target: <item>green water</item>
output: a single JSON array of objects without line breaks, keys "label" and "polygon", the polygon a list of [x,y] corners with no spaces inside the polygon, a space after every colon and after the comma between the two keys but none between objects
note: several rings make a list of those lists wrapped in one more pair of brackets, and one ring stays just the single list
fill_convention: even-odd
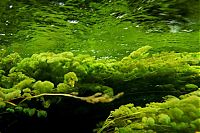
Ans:
[{"label": "green water", "polygon": [[[46,130],[56,129],[57,132],[63,129],[67,131],[74,130],[89,133],[93,130],[100,121],[105,121],[109,115],[110,111],[123,105],[133,101],[135,105],[144,106],[147,102],[158,101],[162,101],[161,97],[168,94],[176,94],[177,96],[194,90],[199,87],[199,53],[189,53],[191,52],[200,52],[200,36],[199,31],[200,25],[199,0],[105,0],[0,0],[0,49],[7,54],[15,52],[19,53],[21,57],[30,57],[23,60],[16,54],[7,57],[0,53],[0,56],[3,55],[0,59],[0,93],[3,90],[9,94],[16,89],[23,79],[23,73],[29,76],[25,78],[34,78],[33,84],[31,80],[31,84],[32,90],[21,85],[23,92],[17,90],[20,97],[16,99],[10,95],[10,99],[1,101],[0,110],[0,131],[13,131],[28,132],[20,129],[34,129],[29,132],[46,132]],[[76,96],[94,96],[99,91],[108,92],[104,89],[113,90],[116,94],[122,92],[126,95],[121,99],[108,103],[99,103],[93,104],[77,100]],[[76,98],[62,97],[53,97],[56,88],[60,88],[55,86],[60,83],[61,91],[64,95],[69,93],[62,90],[63,80],[71,71],[79,78],[69,83],[73,89],[81,90],[79,95],[70,92],[70,96]],[[44,81],[52,86],[55,85],[52,92],[44,89],[50,89],[44,85],[41,88],[41,94],[33,94],[32,101],[27,98],[35,89],[32,85],[36,83],[42,83],[40,80]],[[33,115],[37,110],[40,114],[44,109],[48,114],[47,119],[40,119]],[[73,53],[64,53],[55,55],[51,53],[38,54],[31,57],[33,53],[50,52],[59,53],[68,51]],[[24,110],[21,112],[13,106],[18,105]],[[88,54],[95,57],[86,56],[77,54]],[[28,91],[27,97],[20,94],[25,94],[25,91]],[[20,104],[21,99],[26,104]],[[155,53],[148,57],[148,53]],[[50,93],[49,97],[44,93]],[[91,100],[93,97],[85,97]],[[176,53],[166,53],[172,51]],[[98,60],[100,59],[109,59],[107,60]],[[78,83],[74,84],[78,79]]]},{"label": "green water", "polygon": [[155,3],[155,2],[127,1],[123,0],[107,1],[42,1],[44,2],[29,0],[31,1],[20,1],[20,2],[12,0],[13,1],[1,1],[1,5],[0,14],[2,15],[0,24],[1,28],[0,33],[1,49],[7,49],[8,53],[17,52],[25,57],[37,53],[51,51],[57,53],[65,51],[70,51],[74,53],[89,54],[98,58],[119,58],[127,55],[142,46],[149,45],[153,47],[155,52],[165,51],[186,52],[184,51],[191,52],[199,51],[199,16],[198,12],[199,6],[199,0],[194,0],[191,2],[186,1],[182,2],[177,1],[178,5],[172,1],[166,2],[166,1]]}]

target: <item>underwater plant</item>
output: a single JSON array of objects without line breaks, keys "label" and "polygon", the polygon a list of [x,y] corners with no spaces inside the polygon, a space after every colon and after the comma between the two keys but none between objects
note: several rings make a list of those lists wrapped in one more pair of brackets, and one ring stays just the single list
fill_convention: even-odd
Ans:
[{"label": "underwater plant", "polygon": [[[140,104],[146,103],[149,101],[156,101],[167,95],[179,95],[188,93],[197,90],[200,85],[199,83],[200,75],[200,53],[185,53],[163,52],[155,54],[150,54],[148,51],[152,48],[149,46],[145,46],[140,48],[121,60],[107,59],[96,59],[88,55],[75,55],[70,52],[65,52],[56,54],[52,52],[34,54],[30,57],[22,58],[16,53],[7,56],[1,55],[0,62],[0,108],[1,112],[11,113],[17,115],[23,115],[27,117],[36,117],[43,118],[48,117],[48,110],[55,105],[67,105],[66,98],[69,103],[73,100],[78,101],[84,106],[82,102],[91,104],[100,105],[97,103],[112,103],[115,99],[119,100],[114,104],[119,105],[126,104],[133,100],[133,102],[137,102]],[[179,115],[180,115],[183,110],[183,114],[186,114],[188,108],[181,109],[183,101],[196,111],[198,98],[192,97],[196,100],[195,104],[190,102],[194,101],[193,99],[187,100],[188,98],[180,100],[180,107],[172,108],[171,112],[178,111],[177,115],[171,115],[164,111],[155,118],[153,114],[149,116],[145,116],[143,119],[147,125],[154,125],[155,123],[168,124],[175,119],[182,121]],[[198,123],[195,112],[187,115],[193,119],[192,126],[189,122],[189,126],[192,130],[196,128],[196,123]],[[126,110],[124,115],[131,113],[132,109],[127,109],[127,106],[121,106],[122,110]],[[182,123],[178,123],[180,128],[182,131]],[[190,118],[185,117],[183,122],[184,122]],[[143,126],[137,125],[142,129]],[[128,129],[120,129],[121,130],[130,130]],[[188,123],[184,126],[188,127]]]},{"label": "underwater plant", "polygon": [[165,101],[161,103],[153,102],[148,104],[144,107],[136,106],[132,103],[127,104],[123,105],[111,112],[109,116],[106,120],[101,128],[96,132],[101,133],[129,133],[133,132],[136,133],[159,133],[163,132],[186,133],[192,133],[200,131],[200,88],[198,90],[185,95],[180,96],[179,98],[172,96],[168,96],[164,97]]}]

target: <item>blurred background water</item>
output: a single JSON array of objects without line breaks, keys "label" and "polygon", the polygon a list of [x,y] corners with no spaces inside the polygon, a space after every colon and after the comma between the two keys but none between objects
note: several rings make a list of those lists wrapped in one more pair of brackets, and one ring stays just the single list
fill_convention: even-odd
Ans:
[{"label": "blurred background water", "polygon": [[[33,53],[48,52],[53,52],[57,53],[66,51],[70,51],[76,54],[89,54],[99,59],[104,59],[113,58],[117,60],[129,55],[133,51],[148,44],[154,48],[149,52],[154,53],[164,51],[187,52],[200,52],[200,36],[199,32],[200,24],[200,0],[0,0],[0,50],[9,54],[17,51],[23,57],[30,57]],[[13,126],[12,130],[23,128],[33,129],[32,133],[37,131],[56,128],[57,130],[62,129],[69,128],[77,130],[91,131],[96,125],[97,120],[107,117],[110,108],[100,104],[98,108],[94,105],[77,102],[70,102],[67,98],[63,105],[58,105],[49,111],[51,117],[42,121],[34,121],[33,118],[20,118],[22,123],[13,124],[16,119],[9,114],[1,118],[7,118],[0,121],[8,128]],[[146,81],[143,82],[133,83],[135,86],[144,87]],[[138,98],[140,102],[146,98],[142,91],[142,97]],[[129,100],[134,99],[133,94],[126,94],[130,95]],[[159,84],[156,80],[154,85],[159,86]],[[14,119],[10,124],[9,119]],[[74,113],[73,110],[79,110]],[[124,87],[128,83],[125,82]],[[160,83],[164,82],[161,79]],[[7,122],[11,125],[6,125]],[[150,97],[152,95],[146,94]],[[24,124],[28,125],[26,128]],[[60,110],[63,114],[59,112]]]},{"label": "blurred background water", "polygon": [[120,58],[126,55],[144,45],[149,45],[155,47],[153,52],[166,51],[184,52],[199,51],[199,28],[200,24],[199,15],[199,0],[115,0],[42,0],[0,0],[0,46],[2,50],[6,49],[8,53],[18,52],[25,57],[37,53],[50,51],[55,52],[71,51],[75,53],[89,54],[98,58]]}]

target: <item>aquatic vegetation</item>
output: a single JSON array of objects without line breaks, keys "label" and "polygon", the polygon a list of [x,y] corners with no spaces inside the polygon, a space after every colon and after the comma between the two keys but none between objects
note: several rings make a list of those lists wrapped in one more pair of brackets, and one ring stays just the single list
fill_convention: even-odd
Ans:
[{"label": "aquatic vegetation", "polygon": [[166,97],[164,102],[160,103],[156,102],[151,102],[153,103],[146,104],[146,107],[134,106],[135,105],[131,103],[124,105],[123,105],[111,112],[109,116],[106,120],[103,125],[97,132],[100,133],[108,133],[106,132],[113,133],[119,133],[123,132],[127,133],[132,132],[140,133],[144,132],[151,133],[170,132],[183,133],[193,133],[196,131],[200,131],[200,115],[199,111],[200,107],[200,89],[197,89],[199,90],[193,92],[186,95],[182,95],[181,97],[177,98],[178,97],[168,96]]},{"label": "aquatic vegetation", "polygon": [[[199,53],[177,53],[171,52],[169,53],[165,52],[151,55],[147,52],[152,48],[149,46],[145,46],[135,51],[134,51],[128,56],[119,61],[112,59],[96,59],[88,55],[75,55],[70,52],[65,52],[56,54],[51,52],[35,54],[30,57],[23,59],[16,53],[1,58],[0,64],[3,64],[1,68],[0,83],[1,107],[12,112],[17,107],[29,108],[32,99],[37,99],[42,102],[42,107],[35,105],[36,110],[44,110],[57,102],[56,97],[64,96],[82,100],[88,102],[94,103],[99,102],[110,102],[124,94],[124,98],[129,97],[132,95],[143,92],[143,96],[147,95],[146,100],[152,100],[147,96],[157,92],[161,92],[163,93],[153,97],[157,99],[168,94],[174,94],[179,95],[183,93],[187,93],[198,89],[200,76],[199,72],[200,57]],[[34,111],[30,108],[30,112],[24,113],[32,115]],[[160,121],[170,121],[163,119],[161,116]],[[21,102],[17,101],[22,98]]]},{"label": "aquatic vegetation", "polygon": [[[0,132],[17,132],[14,127],[21,128],[28,127],[34,125],[34,132],[38,132],[43,126],[48,125],[47,129],[54,128],[58,129],[62,128],[73,128],[79,126],[88,130],[98,121],[108,115],[109,111],[120,106],[121,115],[129,116],[132,112],[136,112],[138,108],[131,105],[124,105],[128,103],[134,103],[134,106],[143,106],[147,103],[159,101],[162,102],[165,95],[166,102],[175,97],[169,95],[180,96],[180,100],[184,99],[198,93],[200,74],[199,67],[200,63],[199,42],[199,0],[193,0],[189,1],[181,0],[145,0],[136,0],[132,1],[128,0],[70,0],[64,1],[56,0],[32,0],[28,1],[24,0],[5,0],[0,2],[0,74]],[[124,121],[130,128],[116,127],[116,131],[123,132],[132,132],[133,129],[147,130],[151,133],[155,129],[160,131],[170,125],[174,129],[168,128],[166,130],[174,130],[178,131],[187,128],[193,130],[197,127],[199,121],[196,117],[195,111],[196,106],[186,100],[185,107],[177,106],[169,109],[168,112],[162,111],[154,116],[153,110],[150,116],[144,113],[144,117],[136,119],[137,123],[132,124],[134,119]],[[53,125],[49,125],[48,121],[55,121]],[[118,117],[118,113],[113,113],[113,117]],[[119,126],[123,126],[124,123],[118,122]],[[60,118],[64,119],[65,123],[61,122]],[[47,121],[41,124],[41,119]],[[189,124],[186,121],[195,120]],[[51,117],[57,118],[57,120],[52,120]],[[195,112],[188,113],[190,109]],[[55,127],[56,122],[59,128]],[[144,124],[140,124],[140,119]],[[35,128],[39,124],[39,129]]]},{"label": "aquatic vegetation", "polygon": [[[153,115],[156,112],[161,110],[152,108],[152,115],[144,116],[143,121],[149,127],[160,124],[166,126],[175,124],[176,130],[181,130],[186,128],[197,129],[198,122],[195,112],[188,113],[190,108],[195,111],[198,103],[198,98],[190,95],[193,94],[198,95],[198,91],[196,91],[200,85],[200,53],[187,53],[163,52],[155,54],[150,53],[152,47],[148,46],[144,46],[126,56],[120,60],[110,59],[99,59],[89,55],[77,55],[70,52],[57,53],[50,52],[34,54],[30,57],[22,58],[19,54],[15,53],[8,55],[2,53],[0,60],[0,110],[2,112],[2,119],[6,117],[4,114],[12,114],[16,116],[43,119],[48,116],[49,111],[56,106],[61,106],[61,113],[64,109],[78,111],[80,106],[85,107],[87,102],[88,105],[100,106],[100,103],[112,107],[113,105],[117,106],[133,102],[140,105],[155,101],[160,101],[163,96],[170,95],[180,96],[178,95],[189,93],[189,94],[181,96],[184,102],[181,101],[179,106],[169,109],[169,112],[174,112],[173,115],[164,111],[157,115],[158,117]],[[133,108],[127,109],[127,106],[121,106],[121,115],[127,115],[132,114],[132,110],[136,112],[139,108]],[[131,128],[119,128],[120,131],[131,131],[133,126],[134,128],[143,130],[146,126],[139,124],[131,124]],[[192,123],[185,123],[187,119],[192,120]],[[73,102],[77,103],[78,107],[74,108]],[[187,97],[195,97],[187,101]],[[88,108],[87,112],[93,111]],[[181,116],[186,115],[183,120]],[[158,126],[158,127],[160,131],[162,126]],[[132,123],[132,119],[127,122]],[[117,117],[118,113],[113,114]],[[181,107],[182,103],[184,108]],[[187,108],[185,107],[187,103]],[[176,119],[179,121],[174,121]]]}]

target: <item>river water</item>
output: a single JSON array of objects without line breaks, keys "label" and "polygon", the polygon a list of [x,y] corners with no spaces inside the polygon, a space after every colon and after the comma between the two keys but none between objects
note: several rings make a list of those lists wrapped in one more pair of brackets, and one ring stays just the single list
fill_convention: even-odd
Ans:
[{"label": "river water", "polygon": [[150,0],[145,2],[138,0],[132,2],[128,0],[92,1],[83,1],[79,0],[73,1],[54,1],[50,0],[40,1],[31,0],[27,1],[21,0],[19,1],[11,0],[0,1],[1,5],[0,13],[1,17],[0,24],[0,42],[2,49],[7,49],[8,53],[16,52],[20,53],[24,57],[32,55],[33,53],[48,52],[46,51],[57,52],[70,51],[74,53],[89,54],[98,58],[119,58],[124,56],[144,45],[149,45],[154,47],[155,52],[165,51],[185,52],[198,51],[199,39],[199,28],[198,0],[180,2],[175,3],[171,1],[167,1],[159,2]]}]

